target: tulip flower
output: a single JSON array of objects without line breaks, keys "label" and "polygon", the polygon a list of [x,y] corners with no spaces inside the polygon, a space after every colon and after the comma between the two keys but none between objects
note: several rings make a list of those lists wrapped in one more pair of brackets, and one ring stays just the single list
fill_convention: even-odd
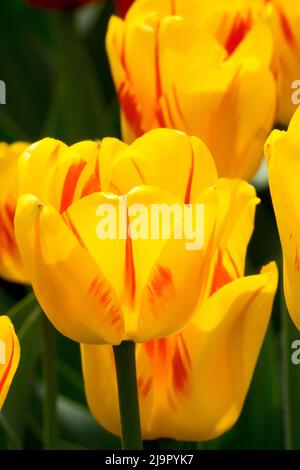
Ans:
[{"label": "tulip flower", "polygon": [[89,3],[93,3],[101,1],[102,0],[27,0],[27,2],[33,6],[34,6],[47,9],[72,9],[89,4]]},{"label": "tulip flower", "polygon": [[17,160],[19,156],[26,148],[28,144],[21,142],[9,145],[5,143],[0,143],[0,166],[1,174],[0,197],[0,277],[13,282],[18,282],[22,283],[27,281],[25,271],[21,261],[15,238],[14,229],[14,217],[18,194],[17,185]]},{"label": "tulip flower", "polygon": [[132,4],[134,0],[115,0],[115,9],[118,15],[123,18],[125,17],[128,10]]},{"label": "tulip flower", "polygon": [[274,130],[269,137],[265,146],[265,153],[269,171],[269,184],[283,252],[284,292],[288,310],[296,326],[300,331],[300,303],[298,289],[300,278],[300,265],[299,248],[300,238],[299,225],[300,221],[299,190],[298,176],[300,169],[300,160],[298,156],[300,152],[300,108],[298,108],[291,121],[287,132],[283,131]]},{"label": "tulip flower", "polygon": [[277,118],[280,123],[287,126],[299,103],[300,57],[300,41],[299,37],[300,11],[300,3],[296,0],[270,0],[274,10],[272,25],[275,43],[275,50],[274,69],[277,85],[279,102]]},{"label": "tulip flower", "polygon": [[[179,440],[200,441],[213,439],[228,430],[238,419],[245,399],[268,324],[277,285],[277,271],[275,262],[263,267],[259,275],[244,276],[245,253],[253,227],[254,212],[257,201],[254,189],[246,183],[239,181],[219,180],[216,186],[229,192],[231,209],[228,214],[226,229],[221,237],[217,256],[211,260],[209,288],[206,297],[200,302],[190,323],[177,334],[136,345],[137,376],[142,433],[144,439],[171,438]],[[112,346],[81,345],[84,380],[88,404],[93,415],[102,426],[113,433],[120,435],[120,422]]]},{"label": "tulip flower", "polygon": [[20,357],[20,347],[18,339],[16,335],[12,324],[10,320],[7,316],[1,316],[0,319],[0,409],[2,408],[15,373],[18,366],[19,361]]},{"label": "tulip flower", "polygon": [[[115,139],[105,139],[101,142],[82,142],[71,147],[52,139],[45,139],[29,147],[19,159],[19,182],[20,194],[15,221],[16,236],[21,255],[37,298],[49,319],[61,333],[79,342],[97,344],[118,344],[125,340],[140,342],[166,336],[181,329],[193,315],[196,305],[206,293],[210,261],[218,247],[218,241],[226,220],[230,216],[228,191],[224,188],[214,189],[217,177],[213,159],[204,144],[198,139],[173,130],[157,129],[146,134],[129,146]],[[204,242],[198,250],[186,250],[187,236],[181,238],[157,236],[155,240],[150,237],[133,238],[128,234],[104,238],[97,230],[100,220],[98,210],[108,205],[116,212],[118,220],[125,215],[131,225],[134,219],[131,210],[135,204],[143,205],[148,215],[151,206],[158,204],[184,206],[195,203],[205,207]],[[170,233],[176,232],[174,221]]]},{"label": "tulip flower", "polygon": [[276,91],[274,78],[270,69],[273,58],[273,41],[271,29],[266,20],[269,16],[268,6],[262,1],[251,2],[243,0],[232,2],[219,1],[213,2],[173,0],[138,0],[132,5],[124,20],[113,16],[109,24],[106,41],[108,54],[121,109],[122,138],[128,143],[152,128],[161,127],[178,129],[201,138],[212,153],[220,176],[241,178],[249,180],[256,173],[262,157],[264,142],[273,125],[276,105]]}]

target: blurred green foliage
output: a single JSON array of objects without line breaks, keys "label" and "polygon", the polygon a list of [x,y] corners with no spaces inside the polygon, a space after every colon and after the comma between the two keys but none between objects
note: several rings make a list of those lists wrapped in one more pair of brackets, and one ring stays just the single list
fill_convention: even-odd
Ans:
[{"label": "blurred green foliage", "polygon": [[[23,139],[34,141],[45,136],[52,136],[70,143],[80,139],[119,136],[119,119],[117,102],[106,56],[104,42],[107,22],[112,12],[112,2],[108,1],[103,5],[94,5],[78,12],[72,17],[54,12],[47,12],[31,8],[22,0],[0,1],[0,79],[7,83],[7,105],[0,105],[0,139],[8,142]],[[297,413],[300,373],[294,365],[291,369],[288,347],[292,339],[297,339],[297,333],[292,328],[288,316],[284,313],[284,322],[280,316],[280,294],[276,299],[271,323],[242,415],[234,429],[218,439],[201,445],[205,449],[279,449],[289,446],[300,449],[300,431],[291,444],[288,434],[289,428],[288,410],[282,406],[282,397],[289,396],[293,412]],[[22,346],[22,360],[0,419],[0,449],[24,448],[31,449],[42,447],[42,407],[43,391],[40,354],[41,348],[41,313],[31,293],[26,295],[25,288],[1,282],[0,287],[0,305],[2,314],[8,311],[16,327]],[[60,449],[119,449],[119,439],[102,430],[89,413],[84,394],[78,345],[57,334],[59,349],[59,404]],[[263,264],[273,259],[280,261],[280,247],[268,189],[260,189],[261,203],[257,211],[255,232],[249,250],[248,272],[257,272]],[[169,441],[147,442],[147,448],[178,448],[177,444]],[[287,373],[292,377],[294,389],[281,386],[283,373]]]}]

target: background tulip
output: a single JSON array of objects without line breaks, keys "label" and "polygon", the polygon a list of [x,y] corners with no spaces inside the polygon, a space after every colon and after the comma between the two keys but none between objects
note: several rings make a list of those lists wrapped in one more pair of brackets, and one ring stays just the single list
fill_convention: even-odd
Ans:
[{"label": "background tulip", "polygon": [[0,143],[0,173],[1,177],[0,194],[0,276],[5,279],[15,282],[26,282],[27,278],[21,260],[15,240],[14,227],[14,217],[18,194],[17,183],[17,160],[20,155],[26,148],[28,144],[20,142],[11,145],[4,143]]},{"label": "background tulip", "polygon": [[110,20],[106,41],[108,54],[120,105],[123,137],[128,143],[151,128],[165,127],[183,130],[202,139],[212,153],[220,176],[250,178],[255,174],[261,160],[263,145],[274,120],[276,101],[275,81],[270,70],[273,54],[273,41],[270,27],[265,20],[264,2],[205,2],[193,0],[189,2],[164,0],[158,1],[138,0],[130,9],[124,21],[115,17]]},{"label": "background tulip", "polygon": [[[245,399],[269,320],[277,284],[277,271],[275,262],[265,266],[258,275],[244,276],[245,253],[252,231],[256,200],[254,189],[244,182],[221,180],[217,183],[216,190],[228,191],[230,195],[230,214],[227,218],[227,225],[222,235],[218,252],[212,260],[208,293],[199,305],[192,321],[178,334],[138,345],[136,351],[138,384],[143,437],[148,440],[165,437],[181,440],[200,441],[212,439],[228,430],[238,419]],[[100,424],[113,433],[120,434],[120,427],[112,348],[107,346],[81,345],[82,359],[86,393],[91,411]]]},{"label": "background tulip", "polygon": [[120,17],[124,18],[128,10],[132,4],[134,0],[115,0],[115,8],[117,13]]},{"label": "background tulip", "polygon": [[18,339],[16,335],[12,324],[10,320],[7,316],[1,316],[0,319],[0,411],[4,403],[18,365],[20,357],[20,347]]},{"label": "background tulip", "polygon": [[298,180],[300,168],[300,160],[298,156],[300,151],[300,108],[298,108],[291,121],[287,132],[274,130],[271,134],[266,143],[265,148],[265,152],[269,170],[269,182],[283,253],[284,281],[284,290],[288,309],[296,326],[300,329],[300,304],[298,291],[298,287],[300,280],[300,271],[299,250],[300,234],[299,229],[300,223],[299,200],[299,185]]},{"label": "background tulip", "polygon": [[[272,23],[275,45],[275,58],[274,69],[278,91],[279,105],[277,114],[277,118],[280,123],[287,126],[295,110],[299,100],[299,94],[296,89],[299,89],[299,83],[296,88],[292,86],[295,82],[300,80],[300,41],[299,37],[300,7],[300,3],[296,0],[271,0],[270,2],[274,9],[274,13]],[[296,91],[296,94],[294,103],[292,97]]]},{"label": "background tulip", "polygon": [[[27,268],[34,291],[44,311],[60,332],[77,341],[88,343],[103,343],[118,344],[123,340],[146,341],[176,332],[189,321],[197,304],[206,291],[210,261],[218,246],[219,237],[229,213],[229,198],[227,190],[215,192],[216,172],[212,157],[200,140],[172,130],[158,129],[145,135],[129,146],[115,139],[105,139],[101,142],[83,142],[70,147],[52,139],[45,139],[29,147],[19,160],[20,192],[24,194],[19,200],[15,223],[16,236],[24,264]],[[204,247],[196,251],[186,250],[187,239],[145,239],[99,239],[96,232],[98,220],[96,215],[99,204],[112,204],[119,212],[120,197],[127,197],[127,210],[135,203],[143,204],[150,211],[150,204],[180,204],[197,202],[205,205]]]}]

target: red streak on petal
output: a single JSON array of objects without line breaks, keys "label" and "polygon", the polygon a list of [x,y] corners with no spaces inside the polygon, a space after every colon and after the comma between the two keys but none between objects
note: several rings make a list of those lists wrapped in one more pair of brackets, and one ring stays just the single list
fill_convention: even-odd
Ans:
[{"label": "red streak on petal", "polygon": [[131,159],[132,162],[138,174],[141,179],[141,181],[143,184],[147,184],[146,183],[145,179],[139,167],[134,159]]},{"label": "red streak on petal", "polygon": [[68,211],[66,211],[62,213],[62,216],[66,224],[70,229],[73,233],[81,246],[85,249],[85,245],[79,233],[74,224]]},{"label": "red streak on petal", "polygon": [[279,16],[282,29],[285,37],[288,43],[292,46],[296,45],[295,44],[295,38],[292,30],[287,18],[286,18],[285,14],[281,11],[279,11]]},{"label": "red streak on petal", "polygon": [[114,304],[111,291],[109,287],[104,283],[106,282],[97,276],[91,283],[88,291],[89,295],[93,296],[102,307],[106,310],[107,314],[110,324],[114,326],[119,329],[123,329],[123,321],[118,306]]},{"label": "red streak on petal", "polygon": [[133,255],[132,240],[128,233],[126,241],[125,260],[125,289],[128,296],[129,303],[130,307],[134,306],[135,295],[136,291],[136,282],[135,275],[134,262]]},{"label": "red streak on petal", "polygon": [[210,295],[212,295],[219,289],[233,280],[223,265],[222,257],[222,253],[219,249],[218,255],[218,259],[215,268],[215,270],[212,283]]},{"label": "red streak on petal", "polygon": [[177,111],[177,112],[183,123],[185,127],[185,128],[187,132],[189,128],[186,120],[183,113],[179,100],[175,84],[173,84],[172,87],[174,100]]},{"label": "red streak on petal", "polygon": [[176,0],[171,0],[171,13],[172,15],[176,15]]},{"label": "red streak on petal", "polygon": [[91,175],[89,179],[85,185],[84,186],[82,192],[81,197],[84,197],[95,192],[97,192],[101,191],[101,186],[99,172],[99,160],[97,157],[95,167],[95,173]]},{"label": "red streak on petal", "polygon": [[233,23],[232,28],[226,42],[224,46],[230,56],[232,54],[242,41],[251,28],[252,24],[252,20],[250,10],[247,17],[248,18],[243,18],[238,14],[235,19]]},{"label": "red streak on petal", "polygon": [[164,116],[161,107],[160,102],[163,96],[163,92],[162,85],[160,67],[160,56],[159,45],[160,25],[160,21],[157,24],[155,36],[154,61],[155,66],[156,88],[156,100],[157,98],[155,113],[158,123],[160,127],[166,127]]},{"label": "red streak on petal", "polygon": [[15,209],[13,209],[6,203],[0,211],[0,250],[6,251],[12,256],[17,256],[19,259],[19,256],[16,244],[14,230],[14,223]]},{"label": "red streak on petal", "polygon": [[141,397],[145,400],[149,393],[152,385],[152,378],[150,377],[141,389]]},{"label": "red streak on petal", "polygon": [[86,165],[86,161],[82,160],[77,163],[73,163],[70,167],[65,178],[65,180],[62,192],[60,212],[64,212],[69,206],[72,203],[78,181],[83,170]]},{"label": "red streak on petal", "polygon": [[185,204],[189,204],[190,203],[191,193],[192,184],[193,180],[194,168],[195,159],[194,152],[192,145],[191,146],[191,163],[189,175],[186,188],[185,196],[184,200]]},{"label": "red streak on petal", "polygon": [[12,349],[9,361],[2,377],[0,383],[0,394],[2,391],[9,374],[12,364],[14,353],[14,340],[13,336],[11,337],[12,341]]},{"label": "red streak on petal", "polygon": [[142,136],[144,132],[142,128],[142,118],[140,106],[134,93],[128,83],[124,82],[120,85],[118,90],[118,94],[120,105],[128,122],[130,125],[136,137]]},{"label": "red streak on petal", "polygon": [[172,362],[173,374],[173,385],[176,391],[184,391],[185,388],[187,384],[188,374],[187,368],[182,357],[177,343],[176,345],[174,351]]},{"label": "red streak on petal", "polygon": [[147,286],[149,302],[154,306],[162,300],[169,293],[173,286],[172,274],[169,268],[164,267],[159,265],[157,265],[151,280],[148,287]]}]

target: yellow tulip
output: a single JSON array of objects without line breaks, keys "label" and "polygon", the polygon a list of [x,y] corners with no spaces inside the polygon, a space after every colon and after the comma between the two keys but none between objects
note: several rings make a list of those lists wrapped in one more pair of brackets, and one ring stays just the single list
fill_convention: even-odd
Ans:
[{"label": "yellow tulip", "polygon": [[15,373],[18,366],[19,361],[20,357],[20,347],[18,339],[16,335],[12,324],[10,320],[7,316],[1,316],[0,319],[0,409],[2,408]]},{"label": "yellow tulip", "polygon": [[[258,275],[244,276],[245,253],[252,230],[256,201],[254,189],[245,182],[224,180],[219,180],[216,186],[230,193],[230,209],[227,219],[227,225],[221,237],[217,254],[211,261],[209,288],[190,323],[177,334],[136,345],[137,377],[143,439],[171,438],[179,440],[198,441],[213,439],[233,426],[240,414],[268,324],[277,285],[277,270],[274,262],[264,267]],[[120,435],[120,423],[113,351],[111,346],[81,345],[83,371],[88,404],[93,415],[102,426],[111,432]]]},{"label": "yellow tulip", "polygon": [[0,143],[0,172],[1,176],[0,193],[0,277],[13,282],[18,282],[22,283],[27,281],[25,273],[18,250],[15,239],[14,230],[14,217],[18,194],[17,183],[17,160],[19,156],[26,148],[28,144],[20,142],[9,145],[5,143]]},{"label": "yellow tulip", "polygon": [[[142,342],[166,336],[180,330],[191,318],[197,305],[207,290],[209,264],[214,256],[231,210],[229,192],[223,185],[216,187],[217,175],[213,160],[205,145],[198,139],[173,130],[157,129],[146,134],[129,146],[115,139],[105,139],[101,142],[82,142],[71,147],[52,139],[45,139],[29,147],[19,159],[19,187],[23,196],[19,199],[15,221],[15,232],[21,255],[37,298],[46,314],[59,331],[76,341],[94,344],[118,344],[125,339]],[[110,203],[120,215],[120,202],[125,200],[130,223],[134,217],[128,213],[133,204],[143,204],[148,212],[153,204],[176,204],[202,203],[205,207],[204,244],[200,250],[186,250],[186,238],[133,239],[129,236],[103,239],[98,239],[97,228],[99,220],[96,215],[99,205]]]},{"label": "yellow tulip", "polygon": [[150,129],[160,127],[175,128],[199,137],[205,142],[214,157],[219,176],[236,177],[249,180],[256,173],[262,157],[264,142],[273,125],[276,105],[276,90],[274,78],[270,70],[273,57],[273,39],[269,23],[269,8],[264,1],[236,0],[231,2],[199,0],[137,0],[130,9],[125,20],[112,16],[109,24],[106,42],[112,72],[121,108],[122,133],[125,141],[130,142]]},{"label": "yellow tulip", "polygon": [[287,132],[283,131],[274,130],[269,137],[265,146],[265,151],[269,172],[269,184],[280,237],[283,253],[284,285],[285,296],[289,312],[296,326],[300,329],[300,303],[298,287],[300,280],[300,206],[299,202],[300,142],[300,108],[298,108],[291,121]]},{"label": "yellow tulip", "polygon": [[274,8],[274,12],[272,24],[275,44],[275,48],[274,71],[277,83],[279,103],[277,117],[278,121],[282,124],[287,126],[299,103],[300,57],[300,40],[299,36],[300,16],[300,2],[297,0],[269,0]]}]

